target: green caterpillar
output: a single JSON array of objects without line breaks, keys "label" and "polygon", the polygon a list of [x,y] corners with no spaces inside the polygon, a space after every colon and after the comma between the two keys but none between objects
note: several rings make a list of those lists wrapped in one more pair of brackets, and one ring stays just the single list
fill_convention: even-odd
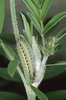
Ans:
[{"label": "green caterpillar", "polygon": [[19,56],[21,63],[24,74],[27,81],[29,83],[33,80],[34,72],[34,62],[32,50],[30,46],[26,41],[21,40],[17,43],[17,47]]}]

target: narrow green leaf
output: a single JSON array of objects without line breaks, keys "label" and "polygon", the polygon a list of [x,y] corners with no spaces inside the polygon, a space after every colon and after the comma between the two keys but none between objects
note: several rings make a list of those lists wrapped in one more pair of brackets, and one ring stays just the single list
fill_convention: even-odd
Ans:
[{"label": "narrow green leaf", "polygon": [[32,1],[38,8],[39,4],[38,0],[32,0]]},{"label": "narrow green leaf", "polygon": [[43,5],[45,0],[39,0],[40,5],[41,3],[41,8],[42,6]]},{"label": "narrow green leaf", "polygon": [[60,62],[62,63],[50,64],[46,65],[50,67],[47,67],[46,72],[45,79],[53,78],[54,77],[64,72],[65,70],[66,72],[66,62]]},{"label": "narrow green leaf", "polygon": [[64,29],[59,32],[58,32],[56,36],[57,40],[56,42],[60,41],[66,34],[66,28],[64,28]]},{"label": "narrow green leaf", "polygon": [[19,64],[19,61],[17,59],[10,61],[10,63],[8,65],[8,69],[7,69],[10,76],[13,77],[15,72],[16,72],[16,70]]},{"label": "narrow green leaf", "polygon": [[22,18],[23,20],[25,31],[25,33],[29,43],[32,44],[32,35],[29,24],[25,16],[23,16],[25,15],[21,13]]},{"label": "narrow green leaf", "polygon": [[4,51],[6,55],[9,60],[13,60],[17,58],[17,56],[13,49],[9,46],[6,44],[4,44],[2,40],[0,40],[0,44],[3,49],[3,51]]},{"label": "narrow green leaf", "polygon": [[32,90],[36,93],[37,97],[41,100],[48,100],[47,96],[38,89],[32,86],[31,85]]},{"label": "narrow green leaf", "polygon": [[44,35],[48,32],[56,25],[64,18],[66,17],[66,11],[59,13],[54,16],[46,25],[44,28]]},{"label": "narrow green leaf", "polygon": [[33,23],[35,27],[38,31],[40,34],[41,32],[41,28],[40,24],[36,18],[35,16],[34,18],[34,15],[30,13],[28,13],[29,18],[30,18]]},{"label": "narrow green leaf", "polygon": [[48,11],[52,3],[52,0],[45,0],[43,3],[43,4],[40,15],[42,17],[40,17],[42,21],[44,18],[45,18]]},{"label": "narrow green leaf", "polygon": [[43,6],[43,5],[45,1],[46,0],[38,0],[41,1],[41,6]]},{"label": "narrow green leaf", "polygon": [[25,100],[27,99],[23,96],[19,94],[11,92],[7,92],[3,91],[4,92],[0,92],[0,100]]},{"label": "narrow green leaf", "polygon": [[0,33],[1,33],[4,21],[4,0],[0,0]]},{"label": "narrow green leaf", "polygon": [[7,68],[0,68],[0,78],[2,78],[9,81],[18,82],[22,82],[20,77],[18,73],[16,71],[13,78],[11,77],[10,76],[7,71]]},{"label": "narrow green leaf", "polygon": [[49,99],[50,100],[66,100],[66,90],[59,90],[51,92],[46,93],[46,94]]},{"label": "narrow green leaf", "polygon": [[33,0],[23,0],[26,5],[33,14],[36,15],[37,19],[39,19],[39,13],[36,7],[32,1]]},{"label": "narrow green leaf", "polygon": [[61,65],[59,66],[63,65],[66,65],[66,62],[65,61],[61,61],[61,62],[53,64],[47,64],[47,66],[56,66]]}]

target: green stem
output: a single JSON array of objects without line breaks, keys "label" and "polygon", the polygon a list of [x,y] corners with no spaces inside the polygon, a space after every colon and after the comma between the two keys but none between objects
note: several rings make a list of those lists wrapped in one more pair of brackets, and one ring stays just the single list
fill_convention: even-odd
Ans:
[{"label": "green stem", "polygon": [[36,100],[36,96],[32,89],[30,88],[32,87],[28,87],[28,100]]},{"label": "green stem", "polygon": [[41,31],[42,29],[41,34],[43,34],[44,27],[43,22],[44,21],[40,21],[41,27]]},{"label": "green stem", "polygon": [[[15,0],[10,0],[10,7],[11,13],[11,17],[13,28],[14,33],[16,41],[16,42],[20,39],[19,32],[18,28],[16,15],[15,4]],[[31,89],[30,85],[28,85],[26,81],[23,73],[19,65],[17,68],[17,70],[22,80],[25,87],[28,99],[29,100],[36,100],[36,96],[32,89]],[[17,51],[18,51],[18,50],[17,49]]]},{"label": "green stem", "polygon": [[36,96],[32,89],[31,89],[30,85],[28,85],[22,72],[22,71],[18,65],[17,70],[23,82],[24,86],[25,87],[28,99],[29,100],[36,100]]},{"label": "green stem", "polygon": [[17,20],[15,7],[15,0],[10,0],[10,7],[11,13],[11,17],[13,28],[14,33],[16,41],[16,42],[20,39],[18,26],[17,24]]},{"label": "green stem", "polygon": [[19,65],[17,68],[17,72],[18,72],[23,82],[25,87],[27,86],[27,83],[24,76],[22,71]]}]

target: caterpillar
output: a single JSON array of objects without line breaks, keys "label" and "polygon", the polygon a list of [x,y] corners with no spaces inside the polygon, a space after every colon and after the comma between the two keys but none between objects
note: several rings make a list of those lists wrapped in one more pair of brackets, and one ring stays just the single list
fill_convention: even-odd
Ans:
[{"label": "caterpillar", "polygon": [[34,68],[34,62],[32,50],[30,46],[26,41],[20,40],[17,44],[18,53],[21,63],[24,74],[27,81],[29,83],[33,80]]}]

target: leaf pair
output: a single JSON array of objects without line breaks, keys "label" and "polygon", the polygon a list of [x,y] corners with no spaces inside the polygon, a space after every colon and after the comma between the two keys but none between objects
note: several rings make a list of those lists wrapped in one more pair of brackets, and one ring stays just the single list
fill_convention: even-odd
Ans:
[{"label": "leaf pair", "polygon": [[62,11],[64,12],[61,12],[57,14],[48,22],[44,28],[43,34],[45,35],[46,34],[55,26],[64,18],[66,17],[66,11]]},{"label": "leaf pair", "polygon": [[38,7],[39,7],[39,0],[32,0],[33,3]]},{"label": "leaf pair", "polygon": [[[38,20],[39,18],[39,13],[37,8],[33,2],[31,1],[33,0],[23,0],[26,5],[29,9],[35,16]],[[36,2],[35,1],[35,3],[36,3]]]},{"label": "leaf pair", "polygon": [[[41,24],[40,24],[40,20],[38,20],[38,18],[36,18],[36,16],[35,16],[35,12],[37,15],[39,14],[37,14],[37,9],[39,9],[39,8],[37,8],[35,5],[37,5],[39,1],[38,0],[37,1],[34,1],[33,2],[30,0],[29,2],[28,0],[24,0],[25,3],[26,3],[26,5],[28,5],[28,7],[31,11],[30,13],[28,13],[28,15],[31,20],[32,21],[35,27],[38,31],[42,37],[42,35],[46,35],[53,27],[56,26],[62,19],[66,17],[66,11],[64,11],[55,15],[46,25],[44,28],[43,32],[42,33]],[[44,20],[51,5],[52,4],[52,0],[44,0],[44,1],[41,1],[43,4],[40,10],[40,15],[39,16],[40,16],[41,21],[44,19]],[[32,9],[32,7],[36,9]],[[31,5],[33,5],[31,8]],[[33,4],[33,3],[35,3]],[[34,4],[36,4],[34,5]],[[33,12],[31,13],[31,12]],[[34,6],[34,7],[33,6]],[[43,33],[43,34],[42,34]]]},{"label": "leaf pair", "polygon": [[50,7],[52,3],[52,0],[45,0],[43,3],[40,13],[40,19],[42,22],[45,18]]},{"label": "leaf pair", "polygon": [[31,20],[33,23],[33,24],[40,34],[41,36],[41,30],[42,32],[41,27],[41,26],[39,22],[35,16],[31,13],[29,11],[28,15]]}]

